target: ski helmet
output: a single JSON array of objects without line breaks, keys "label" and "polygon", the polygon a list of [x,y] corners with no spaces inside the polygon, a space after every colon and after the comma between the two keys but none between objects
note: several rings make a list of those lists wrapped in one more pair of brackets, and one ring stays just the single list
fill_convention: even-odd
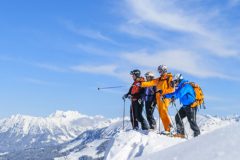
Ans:
[{"label": "ski helmet", "polygon": [[136,77],[140,77],[141,73],[140,70],[136,69],[134,71],[133,69],[130,73],[130,75],[135,75]]},{"label": "ski helmet", "polygon": [[150,71],[151,72],[146,72],[145,75],[145,77],[150,77],[154,78],[154,73]]},{"label": "ski helmet", "polygon": [[166,73],[167,71],[167,66],[165,65],[162,65],[158,66],[158,69],[159,73]]},{"label": "ski helmet", "polygon": [[178,73],[174,75],[173,80],[174,81],[179,81],[183,79],[183,78],[182,74]]}]

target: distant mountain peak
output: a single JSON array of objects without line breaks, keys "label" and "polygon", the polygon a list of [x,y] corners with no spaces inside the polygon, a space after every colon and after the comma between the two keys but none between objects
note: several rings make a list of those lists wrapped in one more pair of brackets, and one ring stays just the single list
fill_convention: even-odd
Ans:
[{"label": "distant mountain peak", "polygon": [[[111,122],[111,121],[101,116],[95,116],[93,117],[82,114],[77,111],[63,111],[57,110],[56,112],[46,117],[37,117],[26,115],[17,114],[4,119],[0,120],[0,139],[1,137],[0,146],[0,151],[7,151],[18,148],[21,148],[45,145],[53,145],[63,143],[73,139],[83,132],[89,129],[95,129],[108,126]],[[9,144],[8,147],[3,147],[7,144]]]},{"label": "distant mountain peak", "polygon": [[57,111],[49,116],[49,117],[54,118],[52,117],[59,118],[70,118],[75,119],[73,118],[78,118],[89,117],[86,115],[82,114],[77,111],[65,111],[57,110]]}]

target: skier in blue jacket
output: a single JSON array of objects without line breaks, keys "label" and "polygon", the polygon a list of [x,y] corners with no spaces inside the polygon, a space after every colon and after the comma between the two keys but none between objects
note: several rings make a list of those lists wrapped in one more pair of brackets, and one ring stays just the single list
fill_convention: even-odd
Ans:
[{"label": "skier in blue jacket", "polygon": [[163,98],[171,98],[173,103],[174,100],[179,98],[181,104],[183,105],[178,112],[175,117],[175,119],[177,127],[177,134],[174,136],[183,138],[185,137],[185,133],[184,128],[182,121],[183,118],[187,117],[188,120],[190,124],[190,126],[194,133],[194,137],[198,136],[200,133],[199,127],[198,126],[196,122],[196,117],[197,107],[193,108],[191,106],[192,103],[195,102],[195,92],[192,86],[188,82],[187,80],[184,80],[182,75],[180,74],[176,74],[173,79],[173,83],[176,89],[175,92],[168,94],[164,95]]}]

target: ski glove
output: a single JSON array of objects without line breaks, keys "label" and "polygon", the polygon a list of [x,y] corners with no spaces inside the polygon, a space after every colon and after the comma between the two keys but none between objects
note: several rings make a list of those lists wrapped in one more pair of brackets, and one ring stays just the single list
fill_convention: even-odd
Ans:
[{"label": "ski glove", "polygon": [[172,103],[175,102],[175,99],[173,95],[171,98],[171,101]]},{"label": "ski glove", "polygon": [[165,102],[164,101],[165,97],[166,99],[165,95],[164,95],[160,97],[161,101]]},{"label": "ski glove", "polygon": [[164,92],[161,90],[159,90],[155,93],[159,93],[162,94]]},{"label": "ski glove", "polygon": [[142,99],[138,99],[138,103],[141,104],[142,103]]},{"label": "ski glove", "polygon": [[128,99],[128,94],[124,94],[122,98],[124,101],[127,97]]}]

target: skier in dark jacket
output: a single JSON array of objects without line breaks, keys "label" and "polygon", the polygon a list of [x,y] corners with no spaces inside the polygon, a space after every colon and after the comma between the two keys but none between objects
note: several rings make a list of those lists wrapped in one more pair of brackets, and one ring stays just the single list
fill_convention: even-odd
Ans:
[{"label": "skier in dark jacket", "polygon": [[196,122],[196,117],[197,107],[191,107],[191,106],[195,101],[195,93],[193,87],[189,84],[187,80],[184,80],[182,75],[180,74],[176,74],[173,79],[173,82],[176,88],[175,92],[173,93],[167,94],[162,97],[165,98],[171,98],[173,102],[174,100],[179,98],[181,104],[183,105],[178,112],[175,117],[175,119],[177,127],[177,134],[174,136],[183,138],[185,137],[185,133],[182,119],[186,117],[187,117],[188,120],[190,124],[190,126],[194,133],[194,137],[200,135],[200,131],[198,126]]},{"label": "skier in dark jacket", "polygon": [[[156,106],[156,86],[152,86],[154,87],[149,87],[145,88],[145,95],[144,99],[145,103],[146,116],[149,124],[150,129],[156,129],[156,122],[153,115],[154,110]],[[146,80],[149,81],[153,80],[154,79],[154,75],[153,72],[149,72],[145,73]]]},{"label": "skier in dark jacket", "polygon": [[148,130],[148,127],[146,121],[142,115],[143,105],[143,101],[144,89],[140,87],[142,82],[144,81],[144,78],[140,76],[141,74],[140,70],[137,69],[130,72],[134,81],[131,87],[130,88],[128,93],[123,96],[123,99],[130,97],[131,99],[130,116],[131,121],[133,129],[139,130],[138,122],[142,123],[141,124],[142,130]]}]

